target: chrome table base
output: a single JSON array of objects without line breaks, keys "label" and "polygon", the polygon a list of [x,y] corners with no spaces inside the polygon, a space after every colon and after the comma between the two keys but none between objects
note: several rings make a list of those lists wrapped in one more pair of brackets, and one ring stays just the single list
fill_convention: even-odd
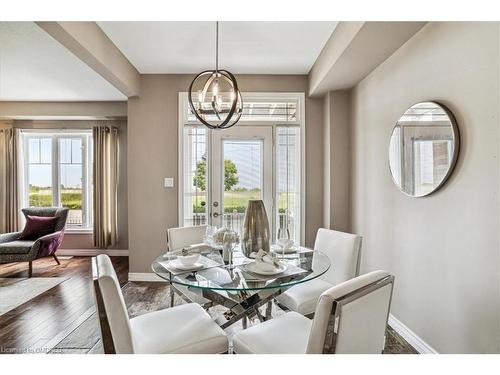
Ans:
[{"label": "chrome table base", "polygon": [[[229,309],[215,318],[215,321],[224,329],[241,320],[242,320],[243,329],[247,327],[248,321],[256,316],[261,322],[271,319],[272,305],[273,299],[285,290],[282,288],[256,291],[255,293],[243,292],[234,292],[210,290],[201,290],[177,285],[170,283],[170,306],[174,305],[175,294],[179,295],[186,303],[198,303],[206,310],[215,305],[220,305]],[[267,304],[265,314],[263,314],[258,309]]]},{"label": "chrome table base", "polygon": [[[252,294],[240,292],[230,293],[226,291],[203,290],[203,296],[214,304],[224,306],[230,310],[220,315],[214,320],[224,329],[237,322],[242,319],[243,328],[247,327],[247,319],[251,319],[256,316],[262,322],[271,318],[272,302],[275,297],[284,291],[280,288],[276,289],[264,290],[257,291]],[[262,314],[259,308],[267,304],[265,315]]]}]

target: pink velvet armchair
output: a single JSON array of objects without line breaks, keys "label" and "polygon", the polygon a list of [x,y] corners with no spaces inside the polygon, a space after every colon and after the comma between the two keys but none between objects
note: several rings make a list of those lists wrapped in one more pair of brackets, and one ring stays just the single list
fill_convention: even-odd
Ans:
[{"label": "pink velvet armchair", "polygon": [[33,260],[44,257],[52,256],[59,265],[60,263],[56,255],[57,250],[61,244],[64,236],[64,229],[68,215],[69,210],[67,208],[53,207],[34,207],[21,209],[26,218],[28,215],[33,216],[57,217],[54,232],[40,237],[35,240],[26,240],[20,239],[22,232],[17,232],[0,234],[0,263],[21,262],[29,262],[29,277],[31,277],[33,272]]}]

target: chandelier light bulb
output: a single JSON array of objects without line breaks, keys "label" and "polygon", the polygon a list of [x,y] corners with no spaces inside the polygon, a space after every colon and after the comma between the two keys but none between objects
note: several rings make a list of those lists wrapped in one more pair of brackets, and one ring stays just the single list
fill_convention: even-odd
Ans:
[{"label": "chandelier light bulb", "polygon": [[217,78],[212,86],[212,90],[214,98],[215,97],[217,97],[219,92],[219,85],[218,80]]}]

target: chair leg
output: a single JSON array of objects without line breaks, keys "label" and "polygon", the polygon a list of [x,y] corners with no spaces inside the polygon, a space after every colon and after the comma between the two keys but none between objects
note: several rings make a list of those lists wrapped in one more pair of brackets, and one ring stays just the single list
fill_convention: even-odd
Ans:
[{"label": "chair leg", "polygon": [[273,302],[271,299],[267,304],[265,315],[266,320],[268,320],[272,318],[272,310]]},{"label": "chair leg", "polygon": [[60,262],[56,254],[54,254],[56,253],[52,254],[53,258],[54,258],[58,265],[60,265]]},{"label": "chair leg", "polygon": [[32,276],[33,270],[33,266],[32,261],[29,261],[29,265],[28,276],[30,279]]},{"label": "chair leg", "polygon": [[175,293],[172,286],[170,284],[170,307],[173,307],[174,306],[175,298]]}]

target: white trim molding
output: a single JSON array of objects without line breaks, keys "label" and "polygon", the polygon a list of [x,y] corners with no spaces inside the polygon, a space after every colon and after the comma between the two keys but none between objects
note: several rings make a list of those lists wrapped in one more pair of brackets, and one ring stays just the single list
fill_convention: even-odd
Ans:
[{"label": "white trim molding", "polygon": [[427,343],[414,332],[405,325],[391,314],[389,316],[388,324],[414,348],[418,353],[423,354],[439,354],[436,350]]},{"label": "white trim molding", "polygon": [[139,273],[129,272],[128,277],[128,281],[133,281],[138,282],[142,281],[147,282],[168,282],[154,273]]},{"label": "white trim molding", "polygon": [[100,254],[105,254],[109,256],[129,256],[129,250],[115,249],[57,249],[57,255],[66,256],[96,256]]}]

